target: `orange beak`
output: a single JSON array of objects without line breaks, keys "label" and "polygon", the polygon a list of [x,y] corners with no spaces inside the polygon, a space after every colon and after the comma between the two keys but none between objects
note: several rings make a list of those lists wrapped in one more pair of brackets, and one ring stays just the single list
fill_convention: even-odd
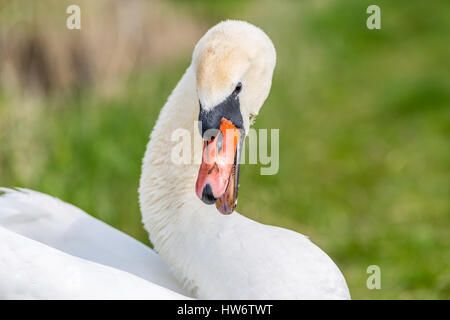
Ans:
[{"label": "orange beak", "polygon": [[228,120],[222,117],[219,129],[216,136],[207,141],[204,141],[202,160],[200,167],[196,184],[196,193],[199,198],[207,204],[216,204],[216,208],[223,214],[230,214],[234,211],[237,201],[240,156],[241,150],[241,145],[244,137],[239,129],[238,129]]}]

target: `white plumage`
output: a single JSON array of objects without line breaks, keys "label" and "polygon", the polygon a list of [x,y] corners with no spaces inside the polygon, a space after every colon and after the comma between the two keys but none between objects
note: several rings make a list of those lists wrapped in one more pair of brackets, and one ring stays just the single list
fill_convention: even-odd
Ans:
[{"label": "white plumage", "polygon": [[151,136],[143,162],[139,193],[143,221],[158,254],[136,241],[64,202],[36,192],[3,190],[7,193],[0,198],[0,264],[0,297],[47,298],[51,297],[72,298],[180,298],[179,292],[200,299],[346,299],[350,297],[344,277],[330,258],[306,237],[296,232],[255,222],[235,212],[228,216],[219,214],[213,206],[207,206],[196,197],[194,189],[201,150],[191,148],[193,161],[189,164],[176,164],[170,159],[175,142],[171,133],[180,128],[189,131],[195,139],[202,139],[195,127],[199,109],[199,96],[212,105],[223,98],[238,80],[243,83],[240,110],[244,119],[245,132],[249,132],[249,117],[257,114],[269,92],[275,60],[275,51],[269,38],[259,29],[245,22],[226,21],[210,29],[196,46],[191,65],[175,88],[161,112]]},{"label": "white plumage", "polygon": [[121,232],[90,216],[76,207],[44,194],[24,189],[18,191],[4,188],[0,188],[4,194],[0,196],[0,299],[157,299],[184,299],[183,290],[177,283],[157,254],[141,243]]}]

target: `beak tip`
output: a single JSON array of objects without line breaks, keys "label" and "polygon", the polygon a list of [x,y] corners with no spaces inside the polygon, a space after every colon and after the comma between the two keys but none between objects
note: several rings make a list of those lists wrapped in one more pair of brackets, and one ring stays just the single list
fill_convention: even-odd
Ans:
[{"label": "beak tip", "polygon": [[211,185],[208,182],[203,189],[202,191],[201,200],[206,204],[211,205],[209,204],[213,204],[218,200],[214,197]]},{"label": "beak tip", "polygon": [[234,126],[232,122],[224,118],[222,118],[218,134],[208,142],[204,142],[202,160],[199,171],[195,188],[197,196],[202,202],[208,205],[214,204],[220,213],[226,215],[233,213],[237,203],[237,196],[239,184],[239,170],[241,149],[244,136],[241,131]]}]

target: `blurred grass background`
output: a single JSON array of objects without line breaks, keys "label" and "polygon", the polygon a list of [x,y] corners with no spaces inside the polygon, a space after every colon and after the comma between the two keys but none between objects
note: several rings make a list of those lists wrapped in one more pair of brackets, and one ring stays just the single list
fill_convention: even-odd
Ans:
[{"label": "blurred grass background", "polygon": [[[271,93],[255,124],[255,128],[280,128],[280,170],[276,176],[261,176],[257,165],[242,166],[238,211],[255,220],[292,229],[307,235],[330,255],[345,274],[353,299],[450,299],[449,247],[450,207],[450,76],[450,2],[446,1],[283,1],[145,1],[0,1],[0,185],[25,187],[51,194],[71,203],[147,244],[149,239],[141,224],[137,196],[141,161],[149,135],[160,109],[190,62],[193,46],[209,27],[226,18],[243,19],[260,26],[272,39],[277,50],[278,60]],[[82,30],[67,31],[65,8],[72,3],[81,5]],[[371,3],[381,6],[382,30],[366,29],[366,9]],[[381,290],[368,290],[366,268],[374,264],[381,267]]]}]

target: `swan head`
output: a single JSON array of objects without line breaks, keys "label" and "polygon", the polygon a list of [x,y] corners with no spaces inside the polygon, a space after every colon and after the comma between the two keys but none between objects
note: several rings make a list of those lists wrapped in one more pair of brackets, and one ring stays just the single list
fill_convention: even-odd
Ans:
[{"label": "swan head", "polygon": [[192,63],[196,77],[196,84],[199,103],[199,131],[204,141],[202,160],[196,184],[196,195],[207,204],[216,204],[217,209],[224,214],[232,213],[237,203],[237,197],[241,148],[245,137],[253,120],[258,113],[269,93],[276,60],[275,49],[271,40],[262,30],[246,22],[229,20],[220,23],[212,28],[203,36],[194,49]]}]

